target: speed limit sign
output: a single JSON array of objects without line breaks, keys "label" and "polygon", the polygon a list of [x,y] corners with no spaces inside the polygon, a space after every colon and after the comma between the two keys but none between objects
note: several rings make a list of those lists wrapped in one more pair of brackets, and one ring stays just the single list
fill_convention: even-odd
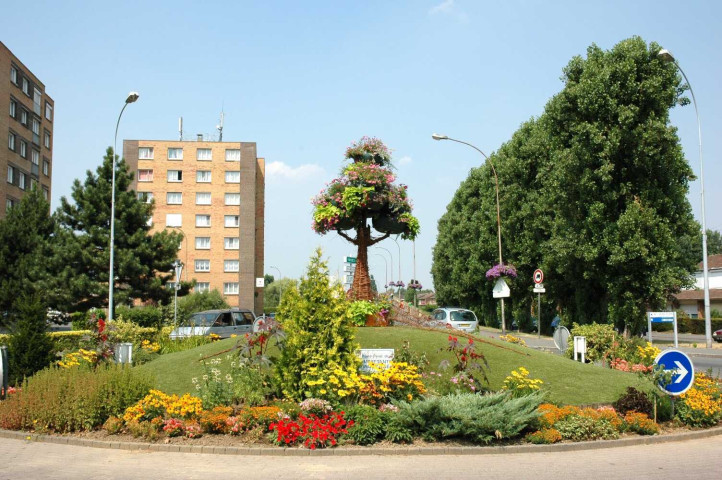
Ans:
[{"label": "speed limit sign", "polygon": [[540,269],[536,269],[533,275],[533,279],[535,284],[542,284],[544,278],[543,271]]}]

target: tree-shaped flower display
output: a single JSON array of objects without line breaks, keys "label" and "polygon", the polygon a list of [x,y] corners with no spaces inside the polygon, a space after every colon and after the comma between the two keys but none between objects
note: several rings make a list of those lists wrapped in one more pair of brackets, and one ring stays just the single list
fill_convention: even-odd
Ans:
[{"label": "tree-shaped flower display", "polygon": [[[407,195],[406,186],[393,184],[396,178],[392,169],[390,151],[379,139],[364,137],[347,148],[345,157],[353,162],[344,167],[339,177],[332,180],[313,200],[313,228],[319,235],[334,231],[347,240],[357,246],[357,261],[355,274],[349,297],[359,300],[371,300],[373,296],[368,268],[367,248],[394,234],[404,239],[414,239],[419,231],[419,222],[412,214],[412,207]],[[383,234],[377,237],[372,237],[369,219],[375,231]],[[356,234],[353,238],[344,232],[354,230]]]}]

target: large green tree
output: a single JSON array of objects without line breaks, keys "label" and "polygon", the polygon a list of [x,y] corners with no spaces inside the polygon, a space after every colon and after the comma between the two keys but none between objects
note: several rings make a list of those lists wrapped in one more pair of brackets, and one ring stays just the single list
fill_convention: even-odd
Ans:
[{"label": "large green tree", "polygon": [[[524,124],[500,150],[490,157],[499,174],[505,259],[516,265],[520,275],[511,287],[515,316],[531,312],[531,271],[539,266],[545,270],[546,297],[572,322],[609,321],[621,328],[639,329],[645,309],[662,307],[668,296],[687,283],[695,262],[694,247],[698,227],[686,196],[692,172],[683,155],[675,127],[670,126],[669,109],[686,102],[684,85],[674,66],[657,57],[660,47],[633,37],[606,51],[592,44],[585,58],[574,57],[564,70],[564,89],[550,100],[541,116]],[[474,171],[462,185],[439,223],[439,237],[434,252],[433,278],[441,301],[490,307],[491,298],[480,272],[495,262],[489,233],[493,231],[493,188],[485,166]],[[453,232],[471,231],[471,235],[456,240],[463,245],[454,245]],[[465,261],[474,273],[463,270]]]},{"label": "large green tree", "polygon": [[[52,265],[62,289],[58,291],[58,301],[70,311],[107,306],[108,300],[109,250],[111,197],[112,149],[108,148],[106,155],[95,173],[88,170],[84,184],[76,179],[72,189],[72,203],[63,197],[57,213],[58,223],[55,252]],[[162,231],[150,234],[153,205],[139,201],[136,192],[130,189],[133,177],[124,161],[117,162],[114,246],[114,273],[115,279],[114,304],[130,303],[134,298],[146,301],[166,301],[172,293],[165,285],[172,277],[172,263],[176,258],[181,238],[181,233]]]}]

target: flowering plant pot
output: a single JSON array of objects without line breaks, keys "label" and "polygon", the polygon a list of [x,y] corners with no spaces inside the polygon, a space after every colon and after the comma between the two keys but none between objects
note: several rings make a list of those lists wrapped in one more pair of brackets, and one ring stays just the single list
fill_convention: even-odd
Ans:
[{"label": "flowering plant pot", "polygon": [[381,215],[377,217],[374,217],[372,222],[374,228],[378,231],[383,233],[396,234],[400,234],[404,232],[407,228],[407,224],[395,218],[385,215]]},{"label": "flowering plant pot", "polygon": [[388,326],[388,322],[384,315],[380,313],[374,314],[368,314],[366,317],[366,327],[383,327]]},{"label": "flowering plant pot", "polygon": [[349,230],[354,228],[355,226],[355,222],[353,218],[345,217],[339,217],[339,220],[334,224],[334,228],[337,230]]},{"label": "flowering plant pot", "polygon": [[517,278],[517,273],[515,267],[512,265],[496,264],[490,269],[486,272],[486,279],[492,281],[496,280],[501,277]]}]

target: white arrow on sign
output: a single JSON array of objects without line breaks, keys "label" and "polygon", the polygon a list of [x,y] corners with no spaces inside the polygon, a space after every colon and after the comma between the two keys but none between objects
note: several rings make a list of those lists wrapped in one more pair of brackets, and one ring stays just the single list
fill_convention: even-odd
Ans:
[{"label": "white arrow on sign", "polygon": [[675,365],[676,364],[678,368],[675,370],[669,370],[679,376],[675,379],[675,383],[681,383],[681,382],[686,376],[689,372],[679,361],[675,361]]}]

